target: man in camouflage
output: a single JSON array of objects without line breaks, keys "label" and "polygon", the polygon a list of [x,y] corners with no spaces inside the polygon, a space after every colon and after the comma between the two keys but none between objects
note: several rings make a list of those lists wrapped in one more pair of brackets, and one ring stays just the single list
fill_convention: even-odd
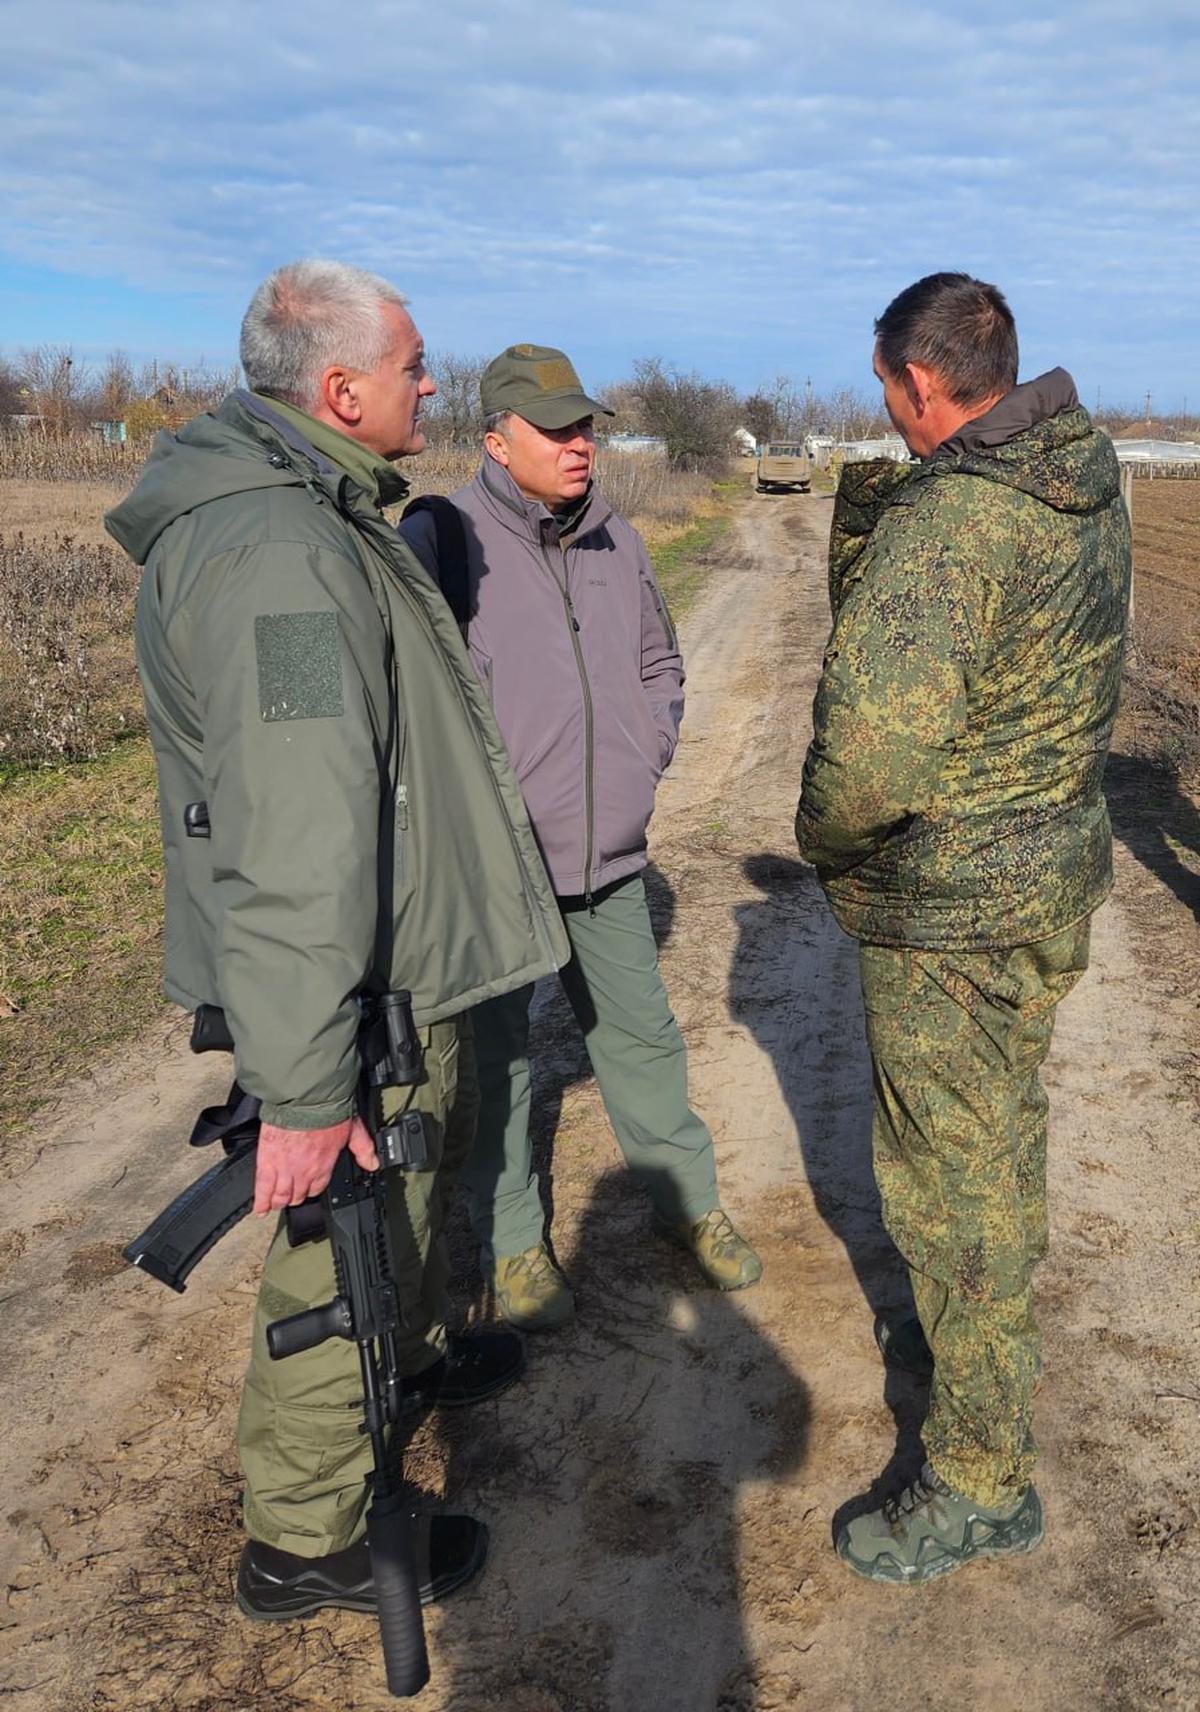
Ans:
[{"label": "man in camouflage", "polygon": [[1047,1101],[1038,1073],[1049,1047],[1056,1005],[1087,967],[1090,915],[1111,888],[1111,834],[1100,785],[1117,703],[1131,569],[1130,533],[1111,442],[1094,428],[1063,369],[1017,386],[1017,336],[1006,301],[995,288],[960,274],[933,274],[901,292],[876,324],[875,368],[890,417],[918,462],[848,467],[838,490],[831,540],[832,632],[816,702],[796,826],[801,853],[815,865],[838,921],[858,941],[874,1086],[874,1161],[887,1226],[910,1269],[919,1321],[876,1329],[888,1358],[933,1372],[924,1470],[902,1493],[841,1528],[837,1548],[851,1569],[872,1579],[920,1583],[978,1556],[1033,1549],[1043,1532],[1033,1484],[1032,1398],[1039,1360],[1030,1275],[1047,1246],[1045,1175]]}]

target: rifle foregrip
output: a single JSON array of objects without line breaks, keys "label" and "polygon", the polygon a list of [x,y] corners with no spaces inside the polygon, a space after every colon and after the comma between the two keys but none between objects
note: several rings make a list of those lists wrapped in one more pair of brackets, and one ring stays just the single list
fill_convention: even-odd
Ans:
[{"label": "rifle foregrip", "polygon": [[421,1691],[430,1678],[410,1520],[400,1491],[373,1499],[367,1526],[372,1573],[376,1591],[378,1619],[388,1690],[396,1697],[412,1697]]},{"label": "rifle foregrip", "polygon": [[332,1337],[350,1339],[353,1335],[353,1322],[348,1302],[339,1297],[322,1306],[303,1311],[268,1325],[266,1333],[268,1352],[272,1359],[279,1360],[316,1346]]},{"label": "rifle foregrip", "polygon": [[225,1158],[189,1186],[148,1227],[122,1250],[124,1258],[181,1294],[188,1276],[207,1251],[250,1210],[253,1201],[257,1147],[254,1142]]}]

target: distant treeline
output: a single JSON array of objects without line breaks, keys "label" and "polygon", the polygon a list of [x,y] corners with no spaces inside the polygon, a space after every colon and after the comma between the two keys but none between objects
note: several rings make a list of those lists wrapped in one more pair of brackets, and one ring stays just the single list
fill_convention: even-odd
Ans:
[{"label": "distant treeline", "polygon": [[[844,387],[821,393],[782,374],[748,394],[694,371],[684,372],[658,356],[636,360],[631,376],[598,388],[600,397],[616,414],[603,425],[608,432],[649,434],[664,442],[670,463],[683,470],[714,471],[728,460],[736,428],[745,429],[758,440],[823,435],[842,440],[872,437],[889,429],[879,393]],[[127,440],[135,444],[216,404],[239,380],[239,370],[200,363],[187,367],[169,362],[135,365],[119,350],[97,366],[76,360],[68,346],[41,345],[0,361],[0,423],[17,424],[53,438],[101,424],[122,422]],[[429,360],[439,391],[425,406],[429,442],[447,448],[475,444],[480,436],[479,381],[487,357],[435,351]],[[1111,405],[1096,414],[1098,422],[1114,434],[1144,421],[1144,407]],[[1190,438],[1200,430],[1196,416],[1157,416],[1146,431],[1168,438]]]}]

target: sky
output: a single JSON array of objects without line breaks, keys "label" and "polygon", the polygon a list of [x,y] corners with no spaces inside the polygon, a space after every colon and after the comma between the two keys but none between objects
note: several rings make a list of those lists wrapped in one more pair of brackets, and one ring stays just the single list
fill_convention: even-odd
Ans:
[{"label": "sky", "polygon": [[1140,18],[1126,0],[1007,0],[1003,7],[887,0],[603,0],[603,4],[454,0],[288,1],[0,0],[0,355],[49,341],[92,363],[118,347],[134,358],[231,363],[248,295],[270,268],[301,255],[332,255],[384,274],[404,291],[430,348],[485,356],[522,339],[566,348],[591,387],[623,377],[647,355],[752,390],[778,375],[871,392],[872,322],[899,289],[931,270],[962,269],[1001,285],[1018,319],[1024,379],[1060,362],[1074,373],[1085,403],[1152,400],[1154,411],[1200,410],[1200,4],[1160,0]]}]

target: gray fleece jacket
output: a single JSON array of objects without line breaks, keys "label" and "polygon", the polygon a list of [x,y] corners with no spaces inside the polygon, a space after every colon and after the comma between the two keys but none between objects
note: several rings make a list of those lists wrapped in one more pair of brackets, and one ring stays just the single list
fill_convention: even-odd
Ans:
[{"label": "gray fleece jacket", "polygon": [[[683,670],[674,629],[640,537],[593,486],[583,506],[563,522],[540,503],[525,498],[502,466],[486,456],[475,480],[450,497],[463,518],[468,548],[469,606],[468,647],[477,672],[492,701],[554,889],[560,897],[586,895],[641,869],[646,862],[646,834],[659,778],[673,755],[683,710]],[[431,575],[437,577],[436,539],[431,515],[419,512],[401,525],[401,532]]]}]

